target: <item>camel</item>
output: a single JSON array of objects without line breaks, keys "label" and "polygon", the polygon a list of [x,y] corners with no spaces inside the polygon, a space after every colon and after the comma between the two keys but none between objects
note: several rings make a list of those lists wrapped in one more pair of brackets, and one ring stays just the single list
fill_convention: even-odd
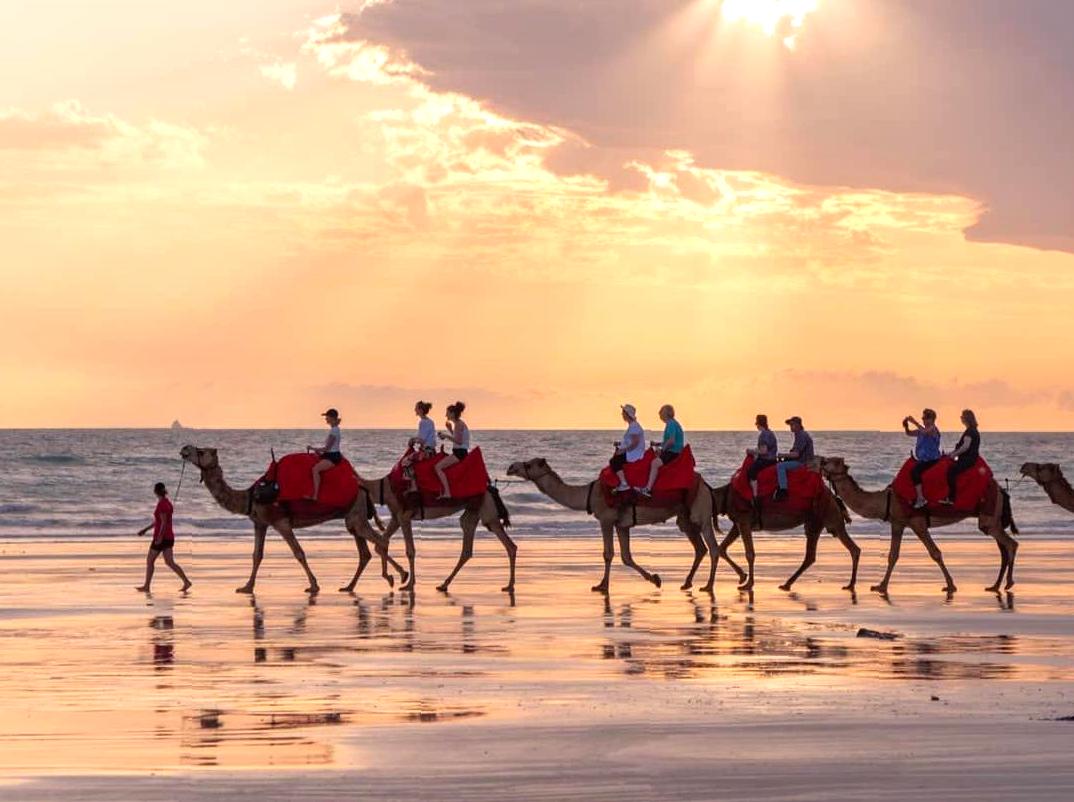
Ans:
[{"label": "camel", "polygon": [[[761,528],[767,531],[782,531],[804,526],[806,537],[806,549],[802,564],[779,588],[789,592],[796,580],[815,562],[818,543],[822,531],[826,530],[839,540],[850,553],[852,564],[850,580],[842,589],[854,592],[861,550],[848,533],[845,525],[851,520],[836,499],[827,489],[823,489],[823,495],[818,508],[811,513],[796,513],[778,509],[761,508]],[[723,513],[732,521],[732,528],[719,546],[719,553],[739,575],[739,590],[748,591],[754,587],[754,565],[755,553],[752,536],[755,516],[751,501],[740,496],[729,483],[712,490],[714,520]],[[738,537],[742,538],[745,549],[748,571],[744,571],[731,559],[726,550]]]},{"label": "camel", "polygon": [[[447,517],[462,511],[460,522],[463,533],[462,550],[456,565],[449,575],[437,588],[440,592],[447,592],[451,583],[462,568],[471,559],[478,522],[482,524],[497,537],[504,547],[509,561],[509,582],[501,590],[509,594],[514,592],[517,547],[504,528],[510,525],[509,513],[498,492],[492,487],[475,500],[457,501],[450,499],[416,510],[407,507],[392,489],[389,476],[367,481],[362,479],[363,485],[369,488],[371,498],[375,503],[388,507],[392,518],[385,528],[383,536],[386,544],[397,529],[403,531],[410,575],[400,590],[413,591],[415,584],[415,549],[412,523],[415,517],[425,520]],[[339,590],[345,592],[352,591],[368,562],[360,560],[352,581]]]},{"label": "camel", "polygon": [[694,549],[694,562],[681,588],[686,590],[692,586],[694,575],[707,552],[711,558],[710,576],[702,591],[711,592],[714,586],[718,549],[712,524],[711,497],[708,486],[698,474],[697,480],[703,486],[689,507],[684,504],[673,507],[639,506],[612,507],[607,504],[603,493],[595,481],[585,485],[568,485],[542,457],[523,462],[515,462],[509,468],[507,474],[533,482],[541,492],[564,507],[592,514],[599,523],[603,538],[604,571],[602,580],[591,589],[596,592],[608,592],[611,563],[614,557],[613,533],[618,536],[622,563],[635,570],[644,579],[659,588],[662,582],[658,574],[647,571],[634,560],[630,547],[630,531],[633,526],[662,523],[674,517],[680,530],[686,535]]},{"label": "camel", "polygon": [[1053,503],[1069,511],[1074,513],[1074,490],[1063,474],[1059,465],[1052,463],[1037,463],[1027,462],[1019,469],[1022,475],[1031,478],[1041,486]]},{"label": "camel", "polygon": [[[232,489],[226,481],[219,463],[217,449],[185,445],[180,452],[181,458],[199,469],[202,481],[219,505],[230,512],[247,517],[253,522],[255,536],[251,575],[246,584],[236,589],[238,593],[253,594],[258,571],[263,558],[266,535],[270,527],[280,534],[303,569],[309,582],[306,592],[312,595],[319,592],[319,585],[308,564],[305,554],[294,533],[295,529],[311,527],[331,520],[343,519],[347,529],[354,538],[359,554],[359,564],[363,569],[372,557],[367,541],[375,545],[378,553],[398,571],[403,582],[408,576],[397,562],[387,556],[388,540],[375,533],[369,523],[368,516],[373,507],[368,492],[361,492],[355,504],[349,509],[311,517],[298,517],[289,513],[281,504],[262,504],[254,500],[252,487],[245,490]],[[383,574],[389,585],[393,585],[393,578],[385,566]]]},{"label": "camel", "polygon": [[[924,545],[929,555],[939,566],[946,584],[943,590],[950,595],[958,590],[944,562],[942,554],[929,532],[931,526],[946,526],[976,514],[957,510],[931,511],[916,510],[898,500],[890,486],[880,491],[864,491],[853,478],[844,459],[833,457],[821,459],[821,471],[850,509],[866,518],[891,522],[891,537],[886,572],[880,583],[872,586],[871,590],[886,595],[894,567],[898,560],[904,531],[908,526]],[[1006,590],[1014,586],[1014,562],[1018,544],[1005,530],[1008,526],[1015,535],[1018,531],[1011,516],[1008,497],[993,480],[995,506],[978,514],[978,528],[995,539],[1001,556],[1000,570],[995,583],[985,590],[997,593],[1006,575]]]}]

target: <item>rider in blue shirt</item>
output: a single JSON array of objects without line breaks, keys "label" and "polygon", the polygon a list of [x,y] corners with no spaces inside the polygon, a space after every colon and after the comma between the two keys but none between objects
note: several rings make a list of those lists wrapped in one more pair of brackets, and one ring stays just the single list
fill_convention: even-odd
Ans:
[{"label": "rider in blue shirt", "polygon": [[902,422],[905,434],[916,439],[914,450],[915,464],[912,469],[911,474],[916,493],[916,499],[913,506],[918,509],[928,506],[923,493],[922,478],[924,473],[941,459],[941,434],[936,425],[937,413],[928,407],[922,411],[922,422],[920,423],[912,416],[907,416]]},{"label": "rider in blue shirt", "polygon": [[683,428],[675,418],[675,411],[673,405],[666,404],[659,409],[659,418],[666,423],[662,441],[653,445],[660,449],[658,455],[653,459],[647,485],[639,490],[642,495],[650,496],[660,467],[669,464],[679,456],[685,447],[685,434]]}]

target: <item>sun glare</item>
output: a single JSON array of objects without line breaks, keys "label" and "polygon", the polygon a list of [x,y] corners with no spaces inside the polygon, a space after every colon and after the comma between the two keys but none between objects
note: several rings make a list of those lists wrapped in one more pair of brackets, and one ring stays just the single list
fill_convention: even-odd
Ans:
[{"label": "sun glare", "polygon": [[721,15],[727,22],[742,22],[761,28],[767,36],[783,35],[783,44],[790,49],[794,49],[797,33],[801,28],[807,15],[816,10],[820,0],[723,0],[721,7]]}]

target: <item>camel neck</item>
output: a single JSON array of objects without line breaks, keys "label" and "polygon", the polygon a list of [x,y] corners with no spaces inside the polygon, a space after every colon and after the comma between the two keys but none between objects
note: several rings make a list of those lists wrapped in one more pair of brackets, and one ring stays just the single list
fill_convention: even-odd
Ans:
[{"label": "camel neck", "polygon": [[563,481],[560,476],[550,469],[549,472],[534,480],[535,484],[541,492],[561,505],[570,509],[582,511],[587,511],[589,500],[590,490],[589,485],[570,485]]},{"label": "camel neck", "polygon": [[1074,491],[1067,479],[1060,474],[1053,479],[1046,482],[1039,483],[1046,493],[1052,502],[1070,511],[1074,511]]},{"label": "camel neck", "polygon": [[849,473],[831,478],[838,494],[846,503],[852,511],[867,518],[878,519],[883,519],[887,508],[887,490],[873,491],[865,491]]},{"label": "camel neck", "polygon": [[247,492],[236,490],[230,487],[224,478],[221,467],[216,467],[202,472],[202,478],[211,495],[221,506],[230,512],[242,515],[247,514]]}]

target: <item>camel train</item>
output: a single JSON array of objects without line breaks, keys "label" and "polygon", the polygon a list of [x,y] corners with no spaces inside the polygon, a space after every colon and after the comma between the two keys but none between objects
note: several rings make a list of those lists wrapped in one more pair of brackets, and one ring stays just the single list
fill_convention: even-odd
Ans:
[{"label": "camel train", "polygon": [[[891,524],[885,575],[870,590],[887,594],[906,530],[913,531],[941,572],[946,594],[958,590],[931,530],[974,518],[980,531],[994,539],[999,553],[999,572],[987,591],[1011,590],[1018,544],[1009,496],[980,457],[976,416],[968,409],[961,414],[966,429],[951,454],[942,454],[934,410],[924,409],[921,422],[909,415],[902,421],[905,434],[915,439],[914,451],[890,484],[874,491],[861,488],[843,457],[818,457],[799,416],[786,419],[795,440],[789,452],[780,452],[765,415],[757,415],[758,440],[729,482],[714,488],[696,469],[692,452],[670,404],[658,411],[665,426],[663,439],[647,444],[633,405],[619,407],[627,429],[599,477],[585,484],[568,484],[542,456],[512,463],[506,473],[516,481],[529,482],[555,503],[595,518],[603,540],[603,574],[592,590],[607,593],[617,541],[621,562],[659,589],[662,577],[637,563],[630,544],[634,527],[674,521],[693,549],[693,561],[680,587],[688,590],[707,555],[710,569],[701,589],[711,593],[721,557],[737,575],[739,591],[751,591],[755,583],[754,532],[800,530],[806,535],[801,565],[779,587],[787,592],[815,562],[820,536],[826,531],[842,544],[851,559],[847,591],[856,589],[861,550],[849,534],[850,513]],[[462,418],[465,403],[449,405],[445,432],[438,432],[429,415],[432,405],[422,401],[413,408],[420,422],[403,456],[388,475],[366,480],[342,456],[339,412],[332,408],[323,415],[330,431],[324,446],[273,460],[265,474],[247,489],[234,489],[225,480],[216,449],[184,446],[179,456],[200,471],[202,481],[221,508],[251,519],[254,544],[250,576],[236,592],[253,593],[269,528],[283,537],[306,576],[309,594],[320,588],[295,531],[339,519],[356,542],[357,564],[351,580],[339,590],[352,593],[376,551],[384,580],[393,588],[397,574],[404,591],[414,591],[416,579],[415,522],[458,515],[463,541],[456,565],[437,588],[445,592],[472,556],[478,525],[492,531],[504,548],[508,563],[507,594],[515,588],[517,546],[507,532],[511,516],[486,468],[480,448],[470,449],[470,430]],[[1074,490],[1057,465],[1026,462],[1020,472],[1040,484],[1052,502],[1074,513]],[[388,552],[394,532],[403,532],[407,562],[405,569]],[[727,552],[739,539],[744,546],[745,570]],[[728,533],[719,540],[721,517],[729,521]],[[385,526],[376,508],[386,508],[391,518]]]},{"label": "camel train", "polygon": [[[752,590],[755,582],[754,532],[802,529],[806,535],[802,563],[779,587],[787,591],[815,561],[820,535],[826,531],[840,541],[850,557],[850,576],[844,590],[855,590],[861,550],[848,533],[851,512],[866,519],[890,522],[890,544],[884,576],[870,590],[887,594],[907,528],[917,536],[943,576],[945,593],[958,590],[931,531],[973,517],[981,531],[995,540],[999,554],[999,572],[989,591],[1012,588],[1018,543],[1008,494],[990,477],[976,509],[948,507],[916,508],[898,496],[893,484],[878,490],[864,490],[852,476],[850,466],[841,457],[820,457],[805,472],[818,478],[815,496],[806,507],[766,501],[759,504],[748,498],[739,471],[731,482],[713,488],[690,466],[690,484],[676,495],[656,493],[648,497],[633,491],[621,497],[598,480],[585,484],[568,484],[543,457],[516,462],[507,469],[508,476],[530,483],[560,506],[594,517],[603,539],[603,572],[593,591],[608,592],[617,540],[621,562],[659,589],[661,577],[638,563],[631,549],[631,529],[673,520],[690,544],[694,558],[680,588],[691,588],[696,574],[707,555],[710,569],[701,589],[712,592],[721,556],[736,574],[740,591]],[[391,475],[366,480],[353,473],[359,490],[346,508],[322,509],[299,500],[289,502],[264,498],[259,491],[264,479],[243,490],[229,486],[215,449],[184,446],[180,457],[200,471],[201,479],[216,502],[229,512],[249,518],[255,533],[250,577],[236,592],[253,593],[270,528],[287,543],[306,576],[309,594],[321,589],[295,532],[334,520],[341,520],[357,548],[357,568],[340,591],[353,592],[375,552],[382,564],[382,577],[392,587],[397,575],[404,591],[415,588],[414,523],[459,514],[463,545],[456,565],[437,589],[446,591],[472,555],[477,526],[482,525],[497,536],[508,557],[508,579],[504,592],[514,591],[517,547],[507,532],[509,513],[493,482],[470,498],[423,499],[399,488]],[[1057,465],[1026,462],[1020,472],[1038,483],[1054,503],[1074,513],[1074,490]],[[408,566],[400,565],[388,552],[392,533],[403,531]],[[727,551],[740,539],[744,547],[746,567],[740,567]],[[387,526],[379,519],[377,507],[386,508],[391,516]],[[721,517],[729,521],[728,533],[718,540]]]}]

